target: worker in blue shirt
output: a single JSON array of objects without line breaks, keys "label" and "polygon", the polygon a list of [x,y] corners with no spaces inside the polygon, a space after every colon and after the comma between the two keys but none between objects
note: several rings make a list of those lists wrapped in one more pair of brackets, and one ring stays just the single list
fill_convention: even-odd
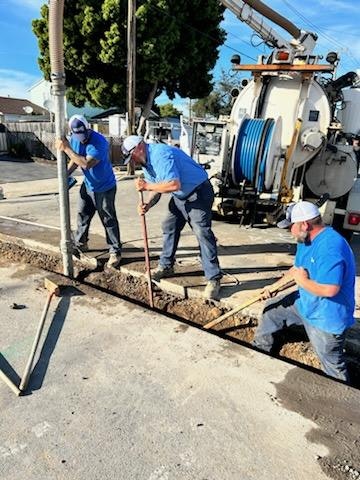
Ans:
[{"label": "worker in blue shirt", "polygon": [[152,273],[152,278],[156,281],[173,275],[174,269],[175,256],[181,232],[187,222],[190,225],[199,243],[202,263],[205,275],[208,281],[204,294],[205,298],[214,299],[218,297],[220,289],[220,280],[222,276],[218,261],[216,241],[211,228],[211,209],[214,198],[214,193],[206,172],[202,167],[180,149],[166,144],[146,144],[142,136],[131,135],[125,139],[122,147],[125,158],[125,164],[131,160],[134,164],[142,167],[145,178],[136,179],[136,187],[138,191],[148,191],[152,193],[147,203],[139,206],[139,214],[144,214],[159,201],[161,194],[170,192],[171,196],[168,207],[168,213],[162,225],[163,233],[163,247],[158,267]]},{"label": "worker in blue shirt", "polygon": [[349,245],[343,237],[330,227],[324,225],[318,207],[309,202],[302,201],[287,208],[287,218],[278,225],[282,228],[291,227],[291,233],[298,243],[294,266],[286,273],[295,280],[298,290],[279,298],[272,299],[266,304],[261,321],[256,331],[253,345],[262,350],[270,352],[273,345],[273,334],[286,326],[303,325],[311,343],[321,362],[323,369],[327,375],[348,382],[348,374],[343,351],[346,330],[354,324],[355,294],[355,262],[353,253]]},{"label": "worker in blue shirt", "polygon": [[84,181],[80,187],[77,229],[75,236],[75,247],[84,252],[88,250],[88,240],[90,224],[95,212],[97,211],[105,230],[107,243],[109,248],[109,259],[106,266],[115,268],[120,264],[121,254],[120,232],[115,208],[116,180],[109,157],[109,145],[104,136],[89,128],[87,120],[81,115],[73,115],[68,122],[71,133],[70,143],[66,138],[56,140],[56,148],[65,152],[69,158],[68,171],[68,176],[79,166],[84,174]]}]

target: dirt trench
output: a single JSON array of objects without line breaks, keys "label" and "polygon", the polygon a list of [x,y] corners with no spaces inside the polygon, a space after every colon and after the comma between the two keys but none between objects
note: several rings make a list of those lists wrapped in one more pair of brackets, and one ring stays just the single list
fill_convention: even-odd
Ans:
[{"label": "dirt trench", "polygon": [[[117,295],[127,300],[132,301],[144,306],[148,306],[148,286],[145,279],[124,274],[115,270],[86,271],[81,264],[75,263],[75,282],[80,282],[96,288],[105,293]],[[179,298],[154,287],[154,306],[156,310],[184,322],[198,326],[202,326],[226,312],[225,308],[212,301]],[[321,371],[320,363],[302,329],[289,329],[277,335],[274,347],[274,355],[280,358]],[[55,273],[62,274],[62,260],[60,256],[55,254],[48,254],[30,249],[21,245],[0,241],[0,257],[8,262],[16,262],[25,263]],[[257,324],[257,319],[252,317],[236,315],[227,319],[213,329],[221,336],[246,345],[251,344]],[[352,385],[360,388],[360,364],[357,358],[349,355],[348,359]],[[68,285],[74,282],[63,276],[64,283]]]}]

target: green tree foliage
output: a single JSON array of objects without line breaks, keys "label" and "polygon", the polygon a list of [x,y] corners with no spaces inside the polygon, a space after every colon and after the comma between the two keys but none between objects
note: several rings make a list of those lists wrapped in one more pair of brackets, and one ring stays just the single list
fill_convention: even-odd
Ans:
[{"label": "green tree foliage", "polygon": [[[136,45],[137,58],[136,73],[136,101],[142,103],[146,103],[150,91],[155,90],[155,97],[165,91],[171,100],[176,93],[183,97],[199,98],[207,95],[212,90],[212,76],[210,72],[214,66],[218,57],[218,48],[225,40],[225,33],[219,26],[222,19],[223,9],[216,0],[137,0],[136,23],[137,34]],[[82,106],[86,101],[95,106],[105,107],[115,106],[124,107],[126,102],[126,71],[127,51],[126,38],[127,0],[64,0],[64,61],[66,74],[67,96],[70,101],[77,106]],[[40,55],[39,64],[47,80],[50,76],[50,66],[48,40],[48,5],[41,7],[41,18],[33,21],[33,30],[38,39]]]},{"label": "green tree foliage", "polygon": [[182,113],[182,112],[176,109],[172,103],[168,103],[159,106],[160,114],[161,117],[178,117],[183,114]]},{"label": "green tree foliage", "polygon": [[194,116],[203,118],[208,117],[214,117],[216,118],[220,115],[226,115],[230,114],[232,103],[231,91],[236,88],[240,90],[240,79],[237,74],[231,73],[226,73],[223,69],[222,71],[220,80],[216,83],[213,91],[206,97],[198,99],[192,106],[192,112]]}]

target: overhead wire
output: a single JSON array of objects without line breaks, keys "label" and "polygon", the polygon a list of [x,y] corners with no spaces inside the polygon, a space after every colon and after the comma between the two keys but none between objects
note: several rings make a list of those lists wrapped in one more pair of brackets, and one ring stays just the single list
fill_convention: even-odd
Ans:
[{"label": "overhead wire", "polygon": [[312,22],[300,12],[287,0],[282,0],[282,2],[309,26],[314,29],[316,33],[317,33],[328,41],[340,47],[353,63],[354,65],[359,66],[360,60],[355,57],[351,54],[349,49],[343,44],[327,34],[324,30]]}]

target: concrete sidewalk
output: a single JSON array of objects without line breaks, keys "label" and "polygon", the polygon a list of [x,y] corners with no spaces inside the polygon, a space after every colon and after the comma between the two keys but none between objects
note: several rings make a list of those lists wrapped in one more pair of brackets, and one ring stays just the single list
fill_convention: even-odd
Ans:
[{"label": "concrete sidewalk", "polygon": [[[79,480],[256,480],[267,478],[273,480],[324,480],[331,477],[340,480],[355,478],[359,471],[358,444],[360,391],[264,355],[81,285],[69,285],[52,302],[27,395],[18,398],[0,381],[0,408],[2,413],[0,431],[0,476],[2,480],[74,479]],[[1,354],[0,368],[18,383],[23,370],[46,297],[42,282],[47,273],[28,265],[0,265],[1,292],[0,299]],[[20,311],[9,307],[15,302],[26,307]]]}]

